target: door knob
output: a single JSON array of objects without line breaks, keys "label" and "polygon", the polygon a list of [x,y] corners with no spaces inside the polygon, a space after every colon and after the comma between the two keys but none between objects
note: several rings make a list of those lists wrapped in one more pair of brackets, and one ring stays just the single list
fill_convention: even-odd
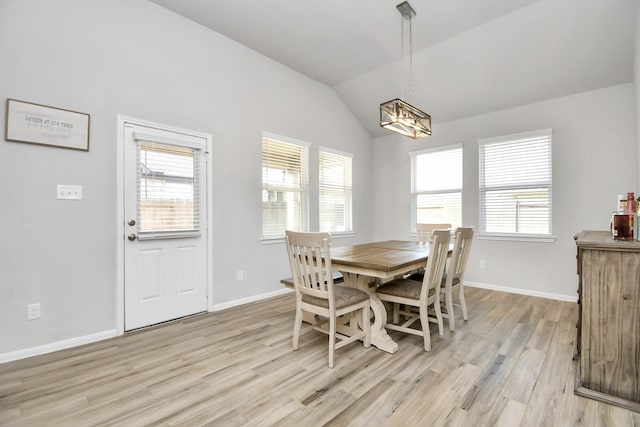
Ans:
[{"label": "door knob", "polygon": [[135,226],[136,222],[134,219],[130,219],[132,220],[128,221],[128,225],[131,226]]},{"label": "door knob", "polygon": [[128,240],[132,241],[136,240],[137,235],[136,237],[136,235],[132,233],[133,234],[129,234],[127,238],[128,238]]}]

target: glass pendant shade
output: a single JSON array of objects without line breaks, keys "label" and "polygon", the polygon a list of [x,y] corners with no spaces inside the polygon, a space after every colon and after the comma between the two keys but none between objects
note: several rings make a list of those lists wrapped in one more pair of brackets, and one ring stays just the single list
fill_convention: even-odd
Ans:
[{"label": "glass pendant shade", "polygon": [[387,129],[401,134],[414,139],[426,137],[431,135],[431,116],[415,107],[405,102],[398,98],[390,101],[380,104],[380,126]]}]

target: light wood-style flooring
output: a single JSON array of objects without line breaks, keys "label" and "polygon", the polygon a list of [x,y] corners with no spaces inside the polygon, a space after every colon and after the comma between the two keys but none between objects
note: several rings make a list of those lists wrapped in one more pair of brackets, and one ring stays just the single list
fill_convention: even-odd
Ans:
[{"label": "light wood-style flooring", "polygon": [[301,337],[299,351],[291,351],[294,304],[293,294],[216,313],[204,314],[76,348],[0,365],[0,426],[90,426],[97,425],[232,426],[431,426],[640,426],[640,414],[577,396],[573,392],[575,376],[573,359],[577,314],[577,304],[471,288],[466,289],[470,320],[457,322],[457,330],[438,337],[436,325],[432,325],[432,352],[424,352],[422,337],[391,332],[400,349],[392,355],[356,342],[337,351],[334,370],[327,367],[327,337],[312,330]]}]

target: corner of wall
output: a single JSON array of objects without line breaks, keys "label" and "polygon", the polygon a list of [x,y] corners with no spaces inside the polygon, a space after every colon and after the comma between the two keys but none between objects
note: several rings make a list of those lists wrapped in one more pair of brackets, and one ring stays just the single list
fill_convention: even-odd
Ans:
[{"label": "corner of wall", "polygon": [[636,158],[637,166],[636,168],[637,172],[637,188],[640,193],[640,7],[636,6],[636,29],[635,38],[634,61],[634,72],[633,79],[635,87],[635,98],[636,120],[636,138],[638,150],[637,151],[637,160]]}]

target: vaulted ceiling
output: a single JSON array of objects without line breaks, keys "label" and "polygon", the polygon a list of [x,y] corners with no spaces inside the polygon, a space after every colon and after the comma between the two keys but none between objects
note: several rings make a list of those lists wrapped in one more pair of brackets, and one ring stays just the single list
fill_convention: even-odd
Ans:
[{"label": "vaulted ceiling", "polygon": [[516,106],[633,81],[633,72],[636,11],[636,0],[410,0],[417,14],[413,20],[413,97],[408,93],[409,77],[406,70],[402,79],[400,70],[401,16],[395,7],[402,0],[152,0],[153,2],[207,27],[333,88],[356,117],[373,137],[387,135],[389,131],[379,128],[379,104],[403,94],[402,98],[432,115],[435,131],[440,123]]}]

